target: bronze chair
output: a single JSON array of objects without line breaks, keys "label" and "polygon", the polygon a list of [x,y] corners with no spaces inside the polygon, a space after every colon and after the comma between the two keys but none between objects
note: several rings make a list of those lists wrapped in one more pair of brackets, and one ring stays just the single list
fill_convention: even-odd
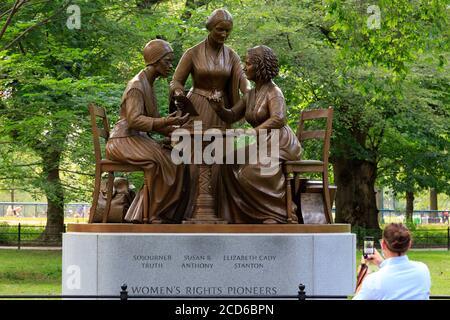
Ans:
[{"label": "bronze chair", "polygon": [[[298,175],[305,173],[322,173],[322,191],[325,215],[328,223],[332,223],[331,200],[329,189],[328,168],[328,161],[330,145],[330,140],[332,129],[332,124],[333,110],[330,106],[328,109],[310,110],[306,110],[301,113],[301,115],[297,131],[297,136],[300,142],[310,139],[323,139],[323,155],[322,160],[310,160],[288,161],[284,162],[284,170],[286,181],[286,192],[288,223],[292,223],[292,217],[294,213],[292,211],[292,190],[291,183],[294,178],[297,183]],[[319,119],[321,118],[326,118],[326,126],[325,130],[318,130],[306,131],[304,127],[304,122],[310,120]]]},{"label": "bronze chair", "polygon": [[[93,137],[94,148],[96,164],[95,177],[95,182],[93,196],[93,201],[90,212],[89,219],[89,223],[93,222],[94,215],[97,209],[100,191],[102,173],[108,172],[107,189],[107,199],[105,211],[102,220],[103,224],[107,222],[111,204],[113,190],[114,176],[114,172],[132,172],[143,171],[143,169],[139,166],[114,161],[103,158],[100,143],[100,137],[104,138],[106,143],[109,138],[109,123],[107,118],[105,109],[90,103],[89,108]],[[144,185],[143,189],[144,195],[144,203],[143,222],[148,224],[148,186],[150,182],[149,177],[144,177]],[[102,128],[97,127],[97,117],[101,119],[102,124]]]}]

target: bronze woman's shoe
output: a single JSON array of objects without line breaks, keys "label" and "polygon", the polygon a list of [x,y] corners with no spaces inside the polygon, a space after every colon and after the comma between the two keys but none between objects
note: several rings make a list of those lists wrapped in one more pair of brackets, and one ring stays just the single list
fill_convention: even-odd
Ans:
[{"label": "bronze woman's shoe", "polygon": [[149,222],[151,224],[161,224],[164,222],[159,218],[151,218]]},{"label": "bronze woman's shoe", "polygon": [[277,224],[278,222],[276,220],[272,219],[267,219],[263,221],[263,224]]}]

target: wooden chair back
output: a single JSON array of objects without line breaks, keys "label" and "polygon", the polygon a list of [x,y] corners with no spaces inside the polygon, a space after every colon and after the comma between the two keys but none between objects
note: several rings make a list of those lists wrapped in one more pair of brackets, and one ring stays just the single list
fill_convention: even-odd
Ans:
[{"label": "wooden chair back", "polygon": [[[311,139],[323,139],[323,150],[322,161],[324,162],[324,166],[328,166],[328,161],[331,135],[332,131],[333,108],[329,107],[328,109],[306,110],[302,111],[299,123],[297,130],[297,137],[300,142]],[[321,119],[326,117],[326,124],[324,130],[305,130],[305,121]]]},{"label": "wooden chair back", "polygon": [[[107,118],[106,111],[103,107],[96,106],[95,104],[90,104],[88,108],[90,113],[93,142],[94,146],[95,158],[97,166],[103,158],[102,156],[102,152],[100,140],[100,137],[105,139],[105,144],[109,138],[110,131],[109,127],[109,123]],[[101,119],[102,127],[98,127],[97,122],[97,118]]]}]

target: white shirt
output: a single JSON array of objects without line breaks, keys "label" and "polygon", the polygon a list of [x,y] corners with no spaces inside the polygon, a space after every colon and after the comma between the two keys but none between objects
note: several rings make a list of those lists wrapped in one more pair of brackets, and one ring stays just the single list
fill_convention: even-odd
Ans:
[{"label": "white shirt", "polygon": [[431,280],[428,267],[423,263],[409,260],[405,254],[404,256],[392,257],[385,260],[380,264],[380,270],[366,276],[359,292],[354,296],[353,300],[428,300],[430,294]]}]

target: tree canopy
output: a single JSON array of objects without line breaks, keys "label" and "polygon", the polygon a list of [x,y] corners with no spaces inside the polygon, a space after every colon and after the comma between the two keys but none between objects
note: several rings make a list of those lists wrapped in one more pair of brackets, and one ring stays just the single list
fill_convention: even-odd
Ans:
[{"label": "tree canopy", "polygon": [[[336,221],[374,227],[378,226],[374,184],[390,186],[399,192],[414,191],[432,187],[449,194],[449,126],[450,122],[448,49],[449,39],[449,11],[445,0],[391,0],[365,1],[315,0],[299,1],[277,0],[236,0],[220,1],[194,0],[78,1],[6,0],[0,6],[0,154],[1,183],[7,185],[14,181],[32,190],[42,190],[61,216],[63,203],[69,199],[90,201],[94,164],[87,110],[88,102],[94,102],[106,106],[112,123],[117,118],[121,95],[127,82],[143,65],[141,51],[146,42],[155,38],[164,38],[173,45],[178,60],[184,50],[206,37],[205,19],[215,8],[226,7],[234,16],[234,28],[228,43],[243,59],[248,48],[261,44],[272,47],[279,57],[281,73],[275,81],[283,91],[287,102],[289,124],[295,128],[301,110],[333,106],[335,110],[331,158],[338,191],[336,202]],[[168,84],[160,79],[157,83],[158,102],[164,114],[167,110]]]}]

